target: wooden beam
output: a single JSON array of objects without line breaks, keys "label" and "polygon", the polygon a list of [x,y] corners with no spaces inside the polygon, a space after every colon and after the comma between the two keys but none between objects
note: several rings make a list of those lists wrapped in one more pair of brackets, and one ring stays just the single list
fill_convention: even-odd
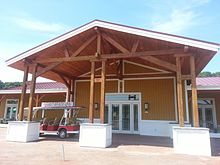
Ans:
[{"label": "wooden beam", "polygon": [[[157,76],[162,77],[169,77],[176,76],[176,74],[172,72],[170,73],[154,74],[155,73],[146,74],[148,73],[139,75],[132,74],[134,75],[123,75],[123,79],[126,78],[126,79],[130,78],[128,79],[133,78],[139,78],[154,77],[159,77]],[[118,79],[118,75],[106,75],[106,79]],[[90,78],[88,77],[77,77],[77,80],[90,80]]]},{"label": "wooden beam", "polygon": [[163,50],[147,51],[131,53],[132,52],[126,53],[121,53],[105,54],[101,54],[98,58],[93,55],[84,55],[77,57],[67,57],[55,58],[51,58],[35,60],[35,63],[49,63],[54,62],[77,61],[92,61],[106,59],[122,59],[126,58],[141,57],[151,56],[162,55],[172,54],[179,53],[183,51],[182,49],[170,49],[166,50]]},{"label": "wooden beam", "polygon": [[34,95],[35,91],[36,79],[37,65],[36,63],[33,67],[32,75],[32,79],[30,87],[30,93],[29,100],[29,104],[28,108],[29,106],[28,121],[32,121],[33,104]]},{"label": "wooden beam", "polygon": [[103,81],[102,80],[101,78],[95,78],[94,81],[95,83],[99,83]]},{"label": "wooden beam", "polygon": [[168,49],[164,50],[159,50],[147,51],[137,52],[123,53],[107,54],[103,54],[99,57],[102,59],[112,59],[125,58],[140,57],[154,56],[161,55],[176,54],[174,53],[182,52],[182,49]]},{"label": "wooden beam", "polygon": [[147,56],[149,57],[141,57],[141,59],[143,59],[152,63],[163,67],[172,71],[176,72],[177,71],[176,66],[176,65],[170,63],[159,59],[152,56]]},{"label": "wooden beam", "polygon": [[53,58],[43,59],[35,60],[36,63],[48,63],[55,62],[59,62],[63,61],[61,62],[76,61],[83,61],[96,60],[97,58],[93,55],[89,56],[80,56],[74,57],[76,56],[71,57],[67,57],[61,58],[63,57],[59,58]]},{"label": "wooden beam", "polygon": [[123,78],[123,60],[121,59],[120,58],[119,63],[117,69],[118,74],[117,72],[118,78],[120,80],[124,79]]},{"label": "wooden beam", "polygon": [[192,98],[192,103],[193,119],[194,127],[199,127],[199,122],[198,107],[197,89],[196,84],[196,79],[195,64],[195,58],[196,57],[192,56],[190,58],[190,66],[191,78],[191,82]]},{"label": "wooden beam", "polygon": [[184,110],[183,103],[183,93],[181,73],[181,64],[180,57],[178,57],[176,58],[177,74],[177,91],[178,111],[179,125],[180,127],[184,127],[184,115],[183,108]]},{"label": "wooden beam", "polygon": [[94,81],[95,77],[95,61],[91,61],[91,72],[90,87],[90,95],[89,110],[89,122],[92,123],[94,122],[94,98],[95,94],[94,96],[95,88],[94,90],[95,86],[93,85],[95,85]]},{"label": "wooden beam", "polygon": [[38,77],[46,72],[51,70],[61,64],[63,62],[57,62],[52,64],[51,64],[44,68],[40,70],[36,73],[36,77]]},{"label": "wooden beam", "polygon": [[27,64],[25,67],[22,86],[22,91],[20,99],[19,108],[19,115],[18,120],[21,121],[23,120],[24,109],[25,95],[26,95],[27,83],[26,83],[28,79],[29,66]]},{"label": "wooden beam", "polygon": [[177,53],[173,56],[176,57],[187,57],[192,56],[192,53]]},{"label": "wooden beam", "polygon": [[0,97],[0,103],[1,105],[2,101],[7,97],[4,95]]},{"label": "wooden beam", "polygon": [[75,84],[75,80],[73,78],[71,81],[71,88],[70,97],[70,101],[74,102],[72,101],[74,101],[74,96]]},{"label": "wooden beam", "polygon": [[71,80],[69,80],[68,83],[66,95],[66,97],[65,101],[68,102],[70,101],[71,89]]},{"label": "wooden beam", "polygon": [[95,40],[97,36],[96,35],[92,37],[82,44],[71,56],[71,57],[75,57],[79,55],[79,53],[81,53],[86,47],[92,43],[92,41],[94,41]]},{"label": "wooden beam", "polygon": [[67,88],[70,88],[70,84],[69,84],[68,80],[66,80],[63,76],[59,75],[59,76],[63,81]]},{"label": "wooden beam", "polygon": [[182,75],[181,79],[182,77],[182,80],[191,80],[191,75]]},{"label": "wooden beam", "polygon": [[35,103],[35,107],[38,107],[39,105],[39,94],[36,94],[36,95],[34,99]]},{"label": "wooden beam", "polygon": [[131,52],[133,53],[136,52],[137,49],[139,44],[139,40],[136,40],[133,45],[132,48]]},{"label": "wooden beam", "polygon": [[98,33],[97,38],[97,51],[98,57],[101,53],[101,35],[102,34]]},{"label": "wooden beam", "polygon": [[122,52],[125,53],[129,53],[129,51],[124,47],[116,41],[106,34],[104,32],[102,35],[104,39],[110,43],[112,45]]},{"label": "wooden beam", "polygon": [[101,92],[100,96],[101,94],[100,103],[100,121],[103,125],[104,122],[104,118],[105,106],[105,82],[106,66],[106,62],[104,59],[102,62],[101,78]]},{"label": "wooden beam", "polygon": [[[74,78],[69,75],[65,73],[52,69],[50,71],[58,75],[58,76],[62,75],[62,76],[67,78],[70,79]],[[34,64],[38,64],[38,67],[46,68],[47,67],[43,64],[36,63]]]},{"label": "wooden beam", "polygon": [[67,47],[65,47],[64,51],[65,57],[70,57],[70,55],[69,51]]},{"label": "wooden beam", "polygon": [[46,95],[47,94],[40,95],[42,94],[37,94],[35,98],[34,97],[35,103],[36,108],[37,107],[40,106],[40,103],[42,100]]}]

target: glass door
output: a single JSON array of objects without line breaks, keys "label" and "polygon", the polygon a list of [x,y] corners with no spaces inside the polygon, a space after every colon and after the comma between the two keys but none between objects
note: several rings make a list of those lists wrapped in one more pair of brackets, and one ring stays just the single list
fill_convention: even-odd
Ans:
[{"label": "glass door", "polygon": [[199,126],[201,127],[205,127],[204,123],[205,124],[204,118],[203,109],[204,108],[198,108],[199,112],[198,110],[199,114]]},{"label": "glass door", "polygon": [[119,118],[120,112],[120,105],[118,104],[112,104],[111,109],[112,107],[112,130],[118,130],[119,132],[120,128],[120,121],[119,123],[120,116]]},{"label": "glass door", "polygon": [[122,123],[122,131],[130,131],[131,127],[131,119],[130,121],[131,117],[131,113],[130,104],[122,104],[122,121],[121,119]]},{"label": "glass door", "polygon": [[133,104],[133,130],[136,132],[140,131],[139,130],[139,108],[138,104]]},{"label": "glass door", "polygon": [[205,108],[205,122],[206,126],[205,127],[210,129],[211,130],[215,129],[214,128],[213,113],[213,112],[212,108]]},{"label": "glass door", "polygon": [[211,129],[209,130],[213,130],[215,126],[214,125],[213,113],[213,109],[208,107],[200,107],[199,110],[199,123],[200,127],[205,127]]},{"label": "glass door", "polygon": [[8,99],[6,102],[5,117],[6,120],[16,120],[18,105],[18,100],[14,99],[16,100],[12,99]]},{"label": "glass door", "polygon": [[109,120],[109,105],[107,103],[105,106],[104,119],[104,123],[107,123],[105,124],[110,123]]},{"label": "glass door", "polygon": [[212,131],[216,128],[217,128],[216,114],[215,105],[214,99],[210,98],[200,98],[198,99],[198,103],[199,109],[198,107],[199,113],[199,121],[200,127],[205,127],[210,129],[210,131]]},{"label": "glass door", "polygon": [[105,106],[105,116],[104,120],[106,124],[107,123],[112,124],[112,128],[113,132],[118,133],[138,133],[139,129],[139,104],[137,103],[107,103]]}]

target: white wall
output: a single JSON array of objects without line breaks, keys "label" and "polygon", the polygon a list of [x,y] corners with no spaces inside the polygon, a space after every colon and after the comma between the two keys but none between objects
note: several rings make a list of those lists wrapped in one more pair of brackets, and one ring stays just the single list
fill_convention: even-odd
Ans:
[{"label": "white wall", "polygon": [[169,123],[174,122],[176,121],[171,121],[155,120],[141,120],[140,123],[140,135],[158,136],[163,136],[170,137],[170,127]]}]

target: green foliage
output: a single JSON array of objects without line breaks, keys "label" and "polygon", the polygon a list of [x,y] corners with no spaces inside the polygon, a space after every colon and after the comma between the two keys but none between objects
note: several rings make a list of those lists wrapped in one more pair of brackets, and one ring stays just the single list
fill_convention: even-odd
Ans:
[{"label": "green foliage", "polygon": [[20,82],[2,82],[0,79],[0,89],[8,89],[14,87],[20,86],[23,84]]},{"label": "green foliage", "polygon": [[203,71],[205,72],[201,72],[199,75],[199,77],[220,77],[220,72],[212,72],[214,73],[207,71]]}]

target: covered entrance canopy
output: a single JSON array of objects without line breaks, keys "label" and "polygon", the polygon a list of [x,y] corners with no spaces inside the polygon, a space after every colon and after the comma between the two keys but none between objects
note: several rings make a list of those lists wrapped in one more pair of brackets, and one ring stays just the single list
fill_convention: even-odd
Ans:
[{"label": "covered entrance canopy", "polygon": [[94,85],[97,81],[101,83],[100,114],[100,118],[102,123],[104,122],[105,92],[105,80],[115,78],[121,80],[125,78],[131,77],[135,78],[137,75],[123,75],[123,60],[125,60],[147,66],[148,68],[159,71],[157,73],[147,72],[137,76],[138,77],[169,76],[175,76],[177,80],[177,90],[179,122],[180,126],[184,126],[182,86],[183,80],[191,80],[192,88],[192,101],[194,126],[199,126],[198,117],[197,95],[195,78],[216,53],[220,45],[215,43],[208,42],[162,33],[122,25],[96,20],[71,31],[16,56],[6,61],[8,66],[24,71],[23,88],[22,94],[20,102],[19,119],[23,120],[23,99],[26,91],[27,79],[28,73],[32,73],[32,79],[31,83],[32,87],[29,100],[29,120],[31,120],[33,103],[33,99],[36,77],[41,76],[56,81],[64,83],[68,88],[69,93],[68,102],[73,96],[73,81],[81,79],[90,79],[90,97],[89,116],[90,122],[93,122],[94,96]]}]

